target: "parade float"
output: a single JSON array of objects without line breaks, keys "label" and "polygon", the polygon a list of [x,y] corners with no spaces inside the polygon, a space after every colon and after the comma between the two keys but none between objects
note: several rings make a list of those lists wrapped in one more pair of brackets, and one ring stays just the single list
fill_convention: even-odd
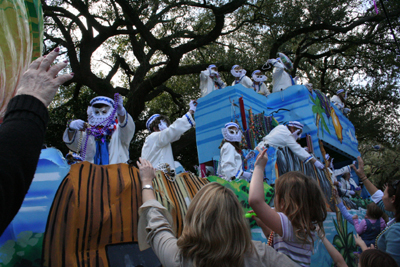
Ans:
[{"label": "parade float", "polygon": [[[137,235],[138,209],[141,204],[141,188],[138,169],[125,163],[103,166],[96,165],[86,162],[69,165],[59,151],[55,147],[42,150],[35,176],[21,209],[0,239],[0,266],[87,266],[91,265],[108,266],[126,266],[126,264],[149,266],[161,265],[151,250],[139,251],[137,244]],[[309,148],[317,158],[322,159],[325,152],[335,156],[337,167],[350,163],[359,155],[354,127],[336,108],[321,100],[326,97],[317,91],[308,91],[305,86],[298,85],[290,87],[284,91],[270,94],[267,98],[239,85],[215,91],[198,100],[198,108],[196,114],[196,135],[200,165],[203,171],[207,165],[216,167],[219,159],[219,145],[222,139],[221,127],[228,121],[237,121],[244,131],[243,145],[251,151],[263,135],[268,133],[275,126],[290,120],[297,120],[305,125],[300,143]],[[324,225],[327,237],[343,255],[350,266],[354,266],[354,253],[356,249],[353,238],[354,227],[346,222],[336,211],[332,196],[332,186],[328,174],[298,160],[290,150],[284,148],[273,151],[265,172],[265,200],[270,204],[274,195],[274,180],[287,171],[298,170],[302,171],[318,181],[326,196],[329,215]],[[206,183],[217,182],[233,190],[242,204],[245,212],[251,209],[248,203],[249,183],[244,180],[228,182],[217,176],[201,177],[188,172],[184,172],[174,177],[158,171],[154,184],[157,199],[170,211],[174,220],[174,229],[178,237],[182,231],[183,219],[191,200],[199,189]],[[312,258],[312,266],[331,266],[332,260],[321,242],[318,239],[315,243],[315,252]],[[266,242],[267,238],[250,218],[253,239]],[[349,212],[363,218],[365,214],[365,209],[356,207]]]}]

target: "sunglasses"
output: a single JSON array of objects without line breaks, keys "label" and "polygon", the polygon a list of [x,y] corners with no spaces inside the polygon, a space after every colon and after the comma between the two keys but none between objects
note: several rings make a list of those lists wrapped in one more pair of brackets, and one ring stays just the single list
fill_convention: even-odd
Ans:
[{"label": "sunglasses", "polygon": [[397,190],[397,186],[400,182],[400,180],[396,180],[392,182],[391,186],[392,186],[394,190]]}]

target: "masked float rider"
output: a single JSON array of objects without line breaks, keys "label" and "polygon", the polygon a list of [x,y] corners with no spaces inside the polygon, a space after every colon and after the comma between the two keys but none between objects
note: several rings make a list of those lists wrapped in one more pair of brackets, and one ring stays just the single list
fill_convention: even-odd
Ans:
[{"label": "masked float rider", "polygon": [[242,67],[238,65],[234,65],[231,69],[231,73],[235,78],[236,79],[232,82],[232,86],[236,85],[237,84],[242,84],[244,87],[249,88],[253,88],[252,86],[253,84],[250,78],[245,75],[246,74],[246,70],[242,68]]},{"label": "masked float rider", "polygon": [[[88,118],[88,124],[79,119],[71,121],[67,126],[63,136],[63,140],[69,149],[84,156],[83,160],[100,165],[126,163],[129,159],[129,146],[135,131],[135,125],[132,117],[128,114],[123,106],[123,98],[119,96],[115,111],[113,99],[103,96],[93,98],[90,102],[90,105],[87,110]],[[115,121],[117,116],[118,122]]]},{"label": "masked float rider", "polygon": [[264,76],[260,70],[254,70],[252,74],[252,78],[253,82],[252,87],[254,90],[256,92],[265,96],[268,96],[270,93],[267,87],[264,82],[268,79],[267,78],[265,75]]},{"label": "masked float rider", "polygon": [[341,182],[341,189],[340,191],[343,197],[350,197],[348,198],[355,196],[356,192],[360,191],[361,189],[362,188],[358,185],[356,183],[351,177],[351,173],[350,171],[342,175]]},{"label": "masked float rider", "polygon": [[141,157],[151,162],[152,165],[157,169],[165,169],[161,166],[169,165],[170,170],[175,170],[177,166],[175,165],[172,150],[171,143],[177,141],[187,131],[193,127],[195,127],[195,123],[193,116],[196,110],[197,102],[192,100],[190,103],[190,108],[187,113],[170,124],[168,117],[158,114],[154,114],[147,120],[146,125],[147,128],[151,133],[146,139],[142,148]]},{"label": "masked float rider", "polygon": [[231,181],[237,179],[245,179],[248,181],[250,180],[252,173],[243,171],[242,162],[242,153],[240,148],[240,144],[242,137],[242,133],[239,128],[239,125],[233,122],[225,124],[225,128],[222,128],[222,133],[224,138],[222,143],[220,147],[220,159],[217,174],[227,181]]},{"label": "masked float rider", "polygon": [[200,84],[201,96],[203,97],[215,90],[221,89],[226,87],[226,85],[222,80],[218,72],[218,68],[214,65],[213,64],[208,66],[208,68],[200,73]]},{"label": "masked float rider", "polygon": [[305,163],[309,162],[313,163],[316,167],[320,169],[324,169],[324,165],[307,152],[302,146],[295,141],[301,138],[302,131],[304,126],[300,123],[296,121],[291,121],[286,125],[279,125],[272,130],[269,134],[265,136],[261,142],[257,145],[256,149],[261,152],[262,150],[267,144],[276,148],[284,147],[288,147],[299,159]]},{"label": "masked float rider", "polygon": [[[335,169],[333,163],[334,158],[331,158],[329,154],[325,154],[325,158],[329,163],[328,171],[331,173],[331,180],[333,185],[337,190],[338,191],[340,196],[343,196],[347,194],[346,189],[342,188],[342,184],[339,180],[338,182],[338,177],[342,176],[346,176],[347,172],[349,175],[351,172],[351,168],[353,164],[345,166],[339,169]],[[347,193],[350,194],[351,192]]]},{"label": "masked float rider", "polygon": [[[266,68],[268,69],[272,66],[274,68],[272,76],[273,76],[273,88],[272,93],[282,91],[291,86],[296,84],[296,79],[298,78],[293,79],[292,76],[285,70],[290,70],[292,63],[288,57],[282,53],[278,53],[279,57],[275,59],[268,59],[268,60],[265,64],[265,66],[270,66]],[[282,59],[283,57],[284,61]]]},{"label": "masked float rider", "polygon": [[350,111],[350,109],[349,108],[345,108],[345,105],[347,97],[347,91],[346,93],[344,89],[341,89],[336,92],[336,94],[331,98],[331,102],[345,115],[347,115]]}]

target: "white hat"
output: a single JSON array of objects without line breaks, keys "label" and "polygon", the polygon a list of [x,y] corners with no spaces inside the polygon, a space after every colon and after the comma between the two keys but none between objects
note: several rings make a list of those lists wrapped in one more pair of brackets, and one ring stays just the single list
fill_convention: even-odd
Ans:
[{"label": "white hat", "polygon": [[103,96],[99,96],[94,98],[90,101],[90,105],[92,106],[96,104],[104,104],[109,106],[112,107],[114,106],[114,100],[108,97]]},{"label": "white hat", "polygon": [[296,121],[292,121],[288,122],[287,126],[292,126],[299,129],[303,129],[304,125]]},{"label": "white hat", "polygon": [[239,130],[239,125],[233,122],[230,122],[225,124],[225,128],[228,129],[230,127],[234,127]]},{"label": "white hat", "polygon": [[146,128],[150,131],[151,131],[150,126],[153,121],[158,117],[160,117],[160,114],[156,114],[152,115],[147,121],[146,124]]}]

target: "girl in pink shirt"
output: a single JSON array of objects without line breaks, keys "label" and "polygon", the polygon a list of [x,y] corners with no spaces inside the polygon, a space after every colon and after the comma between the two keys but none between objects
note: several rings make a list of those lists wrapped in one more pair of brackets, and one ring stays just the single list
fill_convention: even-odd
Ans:
[{"label": "girl in pink shirt", "polygon": [[375,244],[375,239],[379,234],[386,226],[386,221],[382,218],[383,212],[375,203],[371,203],[367,205],[367,209],[365,219],[359,222],[357,214],[353,216],[353,221],[356,232],[360,235],[365,242],[368,247],[372,244]]}]

